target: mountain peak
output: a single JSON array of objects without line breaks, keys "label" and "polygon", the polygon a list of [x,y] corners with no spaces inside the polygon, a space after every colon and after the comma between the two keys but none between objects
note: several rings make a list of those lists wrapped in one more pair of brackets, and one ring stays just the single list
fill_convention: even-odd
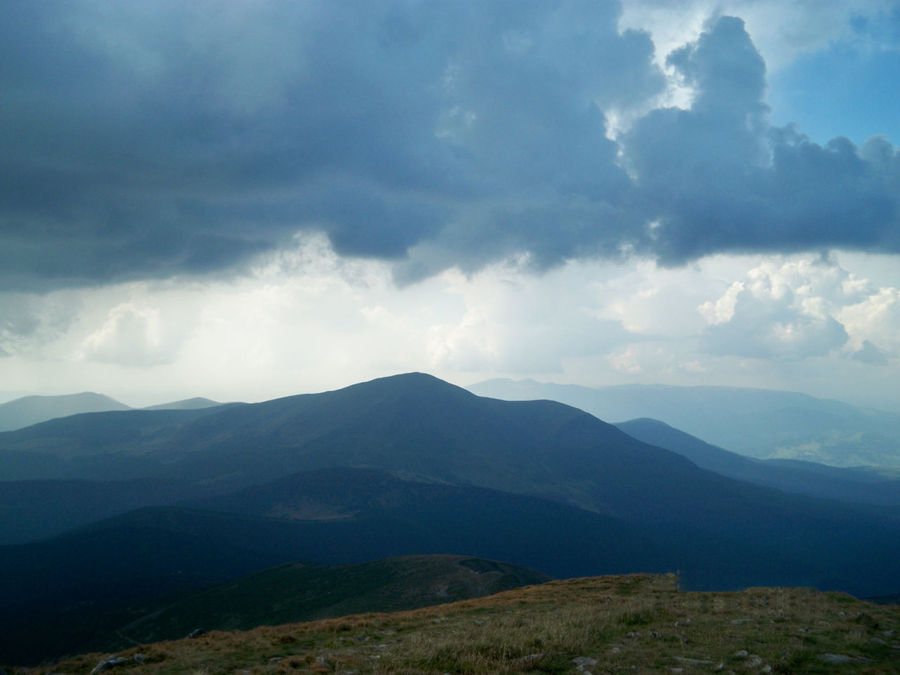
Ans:
[{"label": "mountain peak", "polygon": [[93,392],[82,392],[74,394],[50,396],[25,396],[0,405],[0,431],[14,430],[52,419],[81,413],[120,410],[130,410],[129,406],[107,396]]}]

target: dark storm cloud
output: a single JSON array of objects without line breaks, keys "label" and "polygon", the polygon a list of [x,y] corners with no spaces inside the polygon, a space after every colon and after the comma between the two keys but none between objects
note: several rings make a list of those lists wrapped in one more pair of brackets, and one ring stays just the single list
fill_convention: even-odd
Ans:
[{"label": "dark storm cloud", "polygon": [[770,128],[766,117],[764,64],[738,18],[722,17],[695,43],[674,52],[668,60],[698,93],[690,110],[669,109],[652,111],[638,122],[623,141],[625,158],[636,174],[637,188],[656,223],[641,248],[665,262],[677,264],[709,254],[724,252],[788,252],[836,247],[899,252],[900,160],[894,147],[884,139],[872,138],[860,149],[845,138],[836,138],[823,147],[791,128]]},{"label": "dark storm cloud", "polygon": [[620,146],[607,138],[604,111],[640,107],[664,87],[646,33],[617,33],[618,6],[615,2],[419,2],[125,3],[9,1],[5,6],[0,58],[0,288],[39,288],[228,270],[306,230],[324,231],[340,254],[383,258],[397,262],[398,278],[414,279],[454,264],[470,270],[500,257],[528,252],[532,266],[543,268],[573,257],[620,256],[634,249],[675,263],[716,251],[840,246],[896,250],[898,158],[890,143],[875,140],[860,150],[841,140],[823,149],[790,130],[772,130],[766,124],[764,64],[737,19],[721,19],[697,42],[672,55],[671,62],[698,94],[691,111],[657,110],[640,120]]}]

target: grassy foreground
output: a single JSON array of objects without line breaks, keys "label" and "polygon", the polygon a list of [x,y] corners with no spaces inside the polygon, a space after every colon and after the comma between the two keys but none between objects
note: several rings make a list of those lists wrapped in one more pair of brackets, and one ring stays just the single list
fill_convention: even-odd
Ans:
[{"label": "grassy foreground", "polygon": [[[195,675],[324,672],[362,673],[611,672],[819,672],[900,673],[900,606],[877,606],[845,595],[800,588],[765,588],[734,592],[681,592],[673,575],[629,575],[555,581],[478,599],[391,614],[363,614],[312,622],[269,626],[241,632],[212,632],[194,638],[143,645],[118,654],[126,661],[104,673],[187,673]],[[109,654],[89,654],[33,670],[13,669],[9,673],[88,674]]]}]

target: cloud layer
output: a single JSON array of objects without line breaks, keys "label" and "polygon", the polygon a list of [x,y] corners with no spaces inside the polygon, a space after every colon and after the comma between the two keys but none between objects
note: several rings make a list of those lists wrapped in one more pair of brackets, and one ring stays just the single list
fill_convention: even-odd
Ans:
[{"label": "cloud layer", "polygon": [[[361,3],[344,0],[298,3],[64,2],[9,1],[0,56],[0,290],[27,290],[223,272],[241,267],[260,253],[288,245],[297,231],[323,231],[338,254],[391,260],[398,280],[416,280],[455,266],[467,272],[512,256],[540,270],[577,258],[619,258],[637,253],[674,265],[719,252],[787,252],[833,248],[900,252],[900,160],[894,145],[880,137],[858,148],[843,138],[818,146],[793,128],[774,128],[767,118],[765,65],[739,18],[721,17],[667,59],[668,66],[694,94],[691,109],[651,108],[668,87],[648,33],[620,30],[618,4],[577,1],[494,3],[456,1]],[[608,118],[637,118],[629,130],[611,140]],[[127,326],[123,313],[95,353],[108,353],[109,339]]]}]

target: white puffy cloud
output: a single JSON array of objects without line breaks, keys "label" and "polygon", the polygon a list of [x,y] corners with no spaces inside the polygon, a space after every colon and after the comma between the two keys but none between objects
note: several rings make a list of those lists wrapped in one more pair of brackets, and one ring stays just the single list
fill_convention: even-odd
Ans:
[{"label": "white puffy cloud", "polygon": [[870,288],[862,301],[842,307],[837,314],[851,336],[853,345],[857,350],[858,357],[865,362],[879,364],[884,363],[887,358],[900,356],[900,289],[892,287]]},{"label": "white puffy cloud", "polygon": [[124,302],[110,309],[102,325],[85,338],[82,347],[82,355],[85,359],[118,364],[128,366],[153,366],[173,361],[177,355],[178,342],[177,337],[178,332],[171,326],[167,325],[159,309],[142,303]]},{"label": "white puffy cloud", "polygon": [[884,364],[888,356],[900,354],[900,343],[895,336],[900,325],[900,305],[897,287],[879,287],[841,267],[834,259],[804,257],[788,259],[778,257],[764,262],[750,270],[742,280],[735,281],[716,299],[705,302],[697,308],[708,324],[702,335],[702,348],[712,354],[783,360],[799,360],[836,353],[852,356],[865,363]]}]

